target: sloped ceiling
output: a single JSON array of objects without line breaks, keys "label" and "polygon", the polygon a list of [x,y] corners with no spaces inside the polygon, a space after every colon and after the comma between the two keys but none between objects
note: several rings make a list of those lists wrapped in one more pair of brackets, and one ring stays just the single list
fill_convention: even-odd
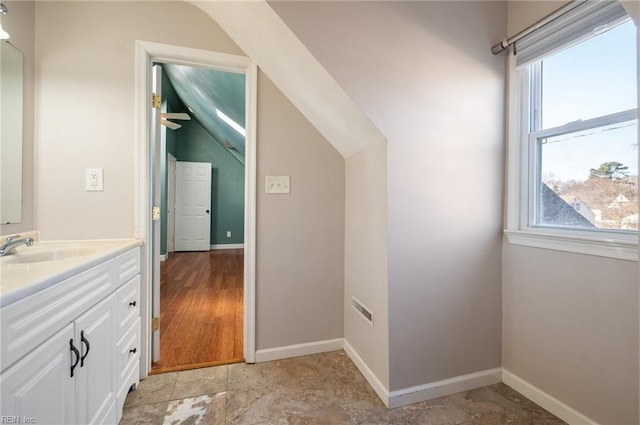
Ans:
[{"label": "sloped ceiling", "polygon": [[345,157],[377,144],[386,142],[386,138],[346,93],[326,70],[300,41],[273,10],[265,0],[241,1],[208,1],[186,0],[203,10],[213,18],[238,45],[278,87],[285,95],[331,144]]},{"label": "sloped ceiling", "polygon": [[187,107],[189,115],[194,119],[212,136],[227,149],[237,159],[244,165],[245,145],[245,138],[244,134],[245,124],[245,75],[241,74],[172,64],[164,64],[163,68],[181,101]]}]

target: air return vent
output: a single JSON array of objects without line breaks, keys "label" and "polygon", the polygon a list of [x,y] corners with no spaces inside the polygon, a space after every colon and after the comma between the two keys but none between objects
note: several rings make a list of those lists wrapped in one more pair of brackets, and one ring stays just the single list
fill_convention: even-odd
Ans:
[{"label": "air return vent", "polygon": [[370,309],[364,305],[354,297],[352,297],[351,300],[351,304],[354,309],[371,325],[373,325],[373,315]]}]

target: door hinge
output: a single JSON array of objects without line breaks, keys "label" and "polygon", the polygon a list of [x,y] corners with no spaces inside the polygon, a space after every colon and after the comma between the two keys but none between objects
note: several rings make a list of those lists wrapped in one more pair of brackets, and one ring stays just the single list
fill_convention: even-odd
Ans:
[{"label": "door hinge", "polygon": [[151,331],[154,332],[159,330],[160,324],[160,318],[158,317],[153,317],[151,323]]},{"label": "door hinge", "polygon": [[152,93],[152,102],[153,108],[158,109],[162,108],[161,107],[161,99],[160,95],[158,95],[154,93],[153,95]]},{"label": "door hinge", "polygon": [[160,220],[160,207],[156,206],[155,205],[152,209],[152,219],[153,221],[157,221]]}]

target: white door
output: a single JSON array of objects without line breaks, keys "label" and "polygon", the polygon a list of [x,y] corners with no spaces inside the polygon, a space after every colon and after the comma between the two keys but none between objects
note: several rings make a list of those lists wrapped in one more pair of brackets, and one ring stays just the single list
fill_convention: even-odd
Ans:
[{"label": "white door", "polygon": [[75,386],[77,373],[79,369],[79,341],[74,339],[73,324],[68,324],[66,327],[5,371],[0,375],[2,417],[33,418],[34,424],[78,424],[75,407],[76,395]]},{"label": "white door", "polygon": [[211,204],[211,163],[188,162],[178,161],[176,169],[176,212],[175,235],[175,251],[210,251],[210,238],[211,218],[210,214]]},{"label": "white door", "polygon": [[[157,215],[153,213],[152,230],[152,244],[151,248],[152,266],[151,274],[152,276],[152,317],[159,325],[152,332],[152,361],[156,362],[160,360],[160,328],[159,323],[160,313],[160,237],[161,233],[160,226],[160,203],[161,198],[160,181],[161,130],[161,110],[158,104],[155,108],[152,105],[151,142],[151,152],[153,160],[151,162],[152,192],[152,205],[157,208]],[[162,91],[162,69],[160,65],[153,65],[153,94],[158,96],[158,101]]]},{"label": "white door", "polygon": [[168,153],[168,180],[167,199],[168,203],[167,218],[167,252],[175,252],[175,213],[176,199],[175,195],[176,179],[176,158],[172,155]]}]

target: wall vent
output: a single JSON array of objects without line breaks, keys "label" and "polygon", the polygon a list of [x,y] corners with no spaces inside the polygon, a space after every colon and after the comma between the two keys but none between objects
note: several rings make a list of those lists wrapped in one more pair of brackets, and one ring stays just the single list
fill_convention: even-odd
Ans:
[{"label": "wall vent", "polygon": [[369,308],[364,305],[358,300],[354,297],[352,297],[351,300],[351,304],[354,309],[371,325],[373,325],[373,314]]}]

